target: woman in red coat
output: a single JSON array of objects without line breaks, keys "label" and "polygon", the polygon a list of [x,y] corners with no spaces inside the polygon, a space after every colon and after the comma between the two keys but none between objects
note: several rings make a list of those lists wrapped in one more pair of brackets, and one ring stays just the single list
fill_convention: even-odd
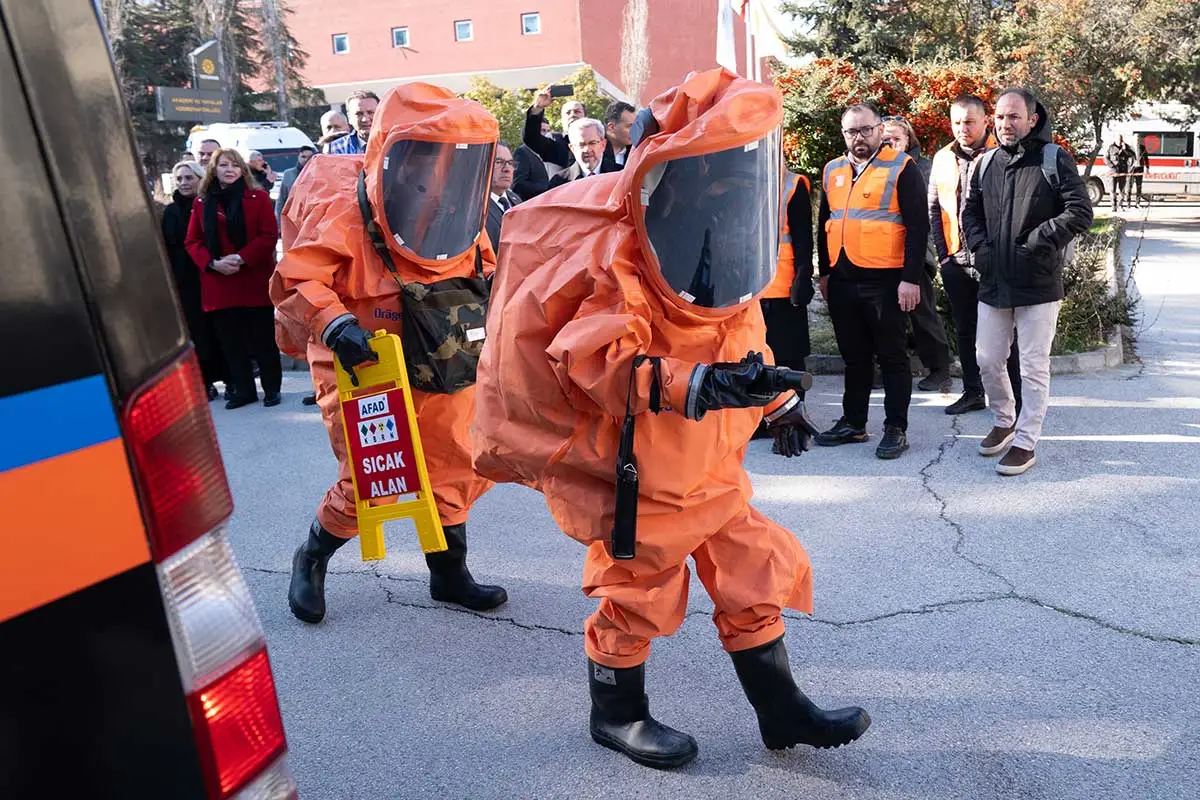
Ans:
[{"label": "woman in red coat", "polygon": [[211,313],[214,329],[226,357],[232,393],[225,407],[232,410],[258,401],[253,375],[252,360],[258,363],[266,407],[280,404],[281,372],[280,355],[274,339],[273,307],[268,294],[268,284],[274,268],[274,255],[278,232],[271,199],[258,186],[238,151],[223,148],[212,156],[191,216],[186,241],[187,252],[200,271],[201,301],[204,312]]}]

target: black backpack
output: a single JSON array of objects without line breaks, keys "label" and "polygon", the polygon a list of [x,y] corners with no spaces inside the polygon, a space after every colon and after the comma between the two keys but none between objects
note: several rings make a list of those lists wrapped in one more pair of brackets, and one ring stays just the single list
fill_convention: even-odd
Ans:
[{"label": "black backpack", "polygon": [[475,245],[476,276],[466,278],[452,278],[430,283],[406,282],[400,279],[391,255],[373,218],[365,187],[365,173],[360,173],[357,186],[358,203],[371,243],[400,288],[401,340],[411,387],[427,393],[452,394],[474,384],[485,335],[485,323],[491,283],[483,275],[481,249]]}]

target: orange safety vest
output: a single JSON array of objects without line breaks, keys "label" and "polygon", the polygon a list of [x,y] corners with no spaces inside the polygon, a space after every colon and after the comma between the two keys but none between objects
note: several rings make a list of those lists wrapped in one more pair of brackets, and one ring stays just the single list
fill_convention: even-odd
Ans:
[{"label": "orange safety vest", "polygon": [[885,145],[855,179],[852,164],[846,155],[828,162],[824,170],[823,185],[831,215],[824,225],[831,267],[836,265],[844,248],[848,259],[859,268],[903,268],[906,232],[900,212],[896,188],[900,172],[913,160]]},{"label": "orange safety vest", "polygon": [[[957,156],[952,149],[953,142],[938,151],[933,160],[931,172],[931,180],[936,187],[940,207],[943,230],[948,252],[951,256],[958,253],[962,247],[961,232],[961,211],[959,203],[960,179]],[[994,136],[989,133],[986,142],[984,152],[997,146]]]},{"label": "orange safety vest", "polygon": [[787,223],[787,208],[800,186],[806,193],[811,190],[808,178],[788,171],[784,173],[782,188],[782,201],[780,209],[780,234],[776,276],[762,296],[763,299],[788,298],[795,275],[795,258],[790,230]]},{"label": "orange safety vest", "polygon": [[959,205],[960,181],[958,158],[952,149],[952,145],[947,145],[936,153],[932,163],[931,180],[935,185],[941,212],[941,222],[948,253],[952,256],[961,250],[960,210]]}]

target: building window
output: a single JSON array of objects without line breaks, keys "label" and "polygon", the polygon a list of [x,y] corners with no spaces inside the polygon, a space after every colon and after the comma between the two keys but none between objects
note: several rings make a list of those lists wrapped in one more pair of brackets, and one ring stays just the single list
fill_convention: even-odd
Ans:
[{"label": "building window", "polygon": [[460,42],[467,41],[473,41],[473,22],[470,20],[460,20],[454,22],[455,28],[455,40]]},{"label": "building window", "polygon": [[392,29],[392,44],[394,48],[406,48],[410,46],[409,31],[408,27],[396,27]]},{"label": "building window", "polygon": [[521,15],[522,35],[536,35],[541,33],[540,22],[540,13],[525,13]]},{"label": "building window", "polygon": [[348,34],[341,33],[332,35],[332,44],[334,54],[348,54],[350,49],[349,44]]}]

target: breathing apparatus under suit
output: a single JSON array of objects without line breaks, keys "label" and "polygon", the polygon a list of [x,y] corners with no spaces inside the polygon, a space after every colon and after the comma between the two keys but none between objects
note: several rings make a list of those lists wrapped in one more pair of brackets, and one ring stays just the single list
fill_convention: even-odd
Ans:
[{"label": "breathing apparatus under suit", "polygon": [[[543,492],[554,519],[564,532],[588,546],[582,590],[600,604],[585,624],[593,739],[645,765],[664,769],[688,763],[697,753],[695,740],[652,719],[644,692],[644,668],[653,638],[676,632],[686,612],[690,556],[715,607],[713,620],[757,715],[767,747],[836,746],[858,738],[870,722],[861,708],[822,712],[794,684],[783,644],[783,608],[811,611],[811,571],[806,553],[792,534],[749,506],[752,490],[742,463],[748,441],[765,412],[782,455],[800,455],[814,431],[795,393],[771,388],[763,316],[757,299],[774,277],[779,230],[781,98],[776,90],[717,69],[693,75],[638,114],[634,149],[624,171],[573,182],[515,208],[506,219],[479,378],[473,445],[477,471],[494,480],[524,483]],[[612,546],[620,433],[626,410],[638,422],[631,437],[637,457],[636,552],[617,559]]]},{"label": "breathing apparatus under suit", "polygon": [[[329,557],[357,532],[356,508],[333,362],[335,355],[346,370],[376,358],[366,340],[376,328],[401,334],[400,282],[422,284],[492,272],[496,258],[482,229],[498,132],[496,120],[481,106],[438,87],[414,82],[391,91],[379,104],[364,156],[315,156],[292,188],[282,225],[285,253],[271,280],[270,293],[277,310],[276,335],[282,351],[309,363],[329,440],[338,462],[338,478],[319,506],[307,538],[295,554],[288,602],[295,616],[307,622],[319,622],[325,614],[324,580]],[[434,496],[449,550],[426,555],[432,598],[486,611],[507,601],[504,588],[476,584],[466,566],[466,522],[470,506],[493,484],[475,474],[471,464],[469,428],[474,411],[476,387],[472,385],[450,394],[411,390]],[[358,199],[360,174],[364,179],[369,210],[397,271],[394,276],[372,244]]]}]

